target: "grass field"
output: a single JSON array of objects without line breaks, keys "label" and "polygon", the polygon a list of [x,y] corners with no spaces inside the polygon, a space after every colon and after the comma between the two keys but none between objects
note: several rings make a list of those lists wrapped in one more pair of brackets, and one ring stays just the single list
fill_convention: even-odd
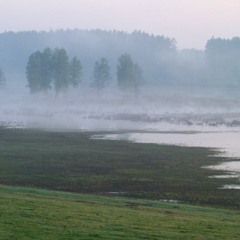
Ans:
[{"label": "grass field", "polygon": [[120,239],[181,239],[239,239],[240,229],[239,227],[240,215],[239,211],[193,206],[182,204],[170,204],[157,201],[143,200],[138,200],[116,197],[103,197],[91,195],[84,195],[25,188],[0,186],[0,239],[3,240],[9,239],[13,240],[38,239],[50,240],[55,239],[61,240],[88,239],[103,239],[107,240]]},{"label": "grass field", "polygon": [[[240,192],[235,190],[224,190],[219,188],[224,184],[236,183],[237,179],[213,179],[208,176],[222,173],[201,167],[214,164],[224,159],[212,157],[214,150],[199,148],[190,148],[171,146],[161,146],[153,144],[139,144],[123,141],[111,141],[90,139],[94,132],[50,132],[37,130],[11,129],[0,129],[0,240],[44,239],[239,239],[240,201]],[[181,203],[166,203],[165,200],[176,200]]]}]

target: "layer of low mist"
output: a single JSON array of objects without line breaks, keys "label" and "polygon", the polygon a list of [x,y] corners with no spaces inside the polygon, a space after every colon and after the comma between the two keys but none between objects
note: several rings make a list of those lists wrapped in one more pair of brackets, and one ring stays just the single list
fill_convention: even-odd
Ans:
[{"label": "layer of low mist", "polygon": [[106,89],[100,98],[94,89],[87,88],[85,89],[71,91],[64,96],[56,97],[55,94],[43,95],[45,94],[30,95],[25,89],[25,93],[11,92],[1,93],[2,99],[0,113],[1,125],[7,127],[33,127],[51,129],[84,130],[129,130],[180,131],[190,130],[197,131],[211,131],[240,129],[240,124],[239,101],[234,99],[225,99],[217,96],[209,97],[203,96],[199,97],[173,92],[157,92],[153,89],[149,89],[147,93],[140,93],[138,97],[128,96],[116,89]]},{"label": "layer of low mist", "polygon": [[[218,39],[211,39],[207,41],[205,51],[200,51],[193,49],[187,49],[180,51],[176,48],[176,41],[167,37],[150,35],[137,31],[130,34],[124,32],[95,30],[91,31],[75,30],[52,32],[21,32],[17,33],[9,32],[0,34],[0,66],[6,77],[5,88],[1,86],[0,125],[6,127],[34,127],[52,129],[85,130],[154,130],[165,131],[194,130],[207,131],[238,129],[240,125],[239,97],[240,83],[240,38],[234,38],[230,40]],[[27,86],[26,67],[29,56],[36,51],[41,51],[47,47],[54,48],[65,48],[71,58],[77,56],[81,61],[83,72],[82,82],[77,89],[70,89],[60,96],[56,96],[53,90],[47,93],[31,94]],[[137,94],[130,94],[119,89],[117,83],[117,67],[119,55],[128,53],[135,63],[139,65],[143,71],[144,77]],[[92,87],[94,63],[104,57],[109,61],[111,80],[99,95],[96,90]]]}]

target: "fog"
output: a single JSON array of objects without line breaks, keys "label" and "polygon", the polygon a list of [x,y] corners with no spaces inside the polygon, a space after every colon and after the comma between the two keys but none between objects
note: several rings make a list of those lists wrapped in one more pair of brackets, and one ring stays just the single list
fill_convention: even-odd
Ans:
[{"label": "fog", "polygon": [[113,130],[170,131],[238,131],[240,126],[239,100],[228,98],[224,98],[217,96],[208,97],[204,96],[194,96],[180,92],[164,91],[160,91],[152,88],[145,92],[140,92],[138,96],[129,96],[115,88],[109,88],[104,90],[99,97],[96,90],[90,87],[84,88],[70,91],[63,96],[56,96],[54,93],[50,94],[29,94],[28,89],[20,92],[16,90],[6,90],[1,93],[2,99],[0,113],[1,125],[8,127],[14,126],[36,128],[71,130]]},{"label": "fog", "polygon": [[[176,40],[165,36],[150,35],[140,31],[135,31],[131,33],[121,32],[114,30],[110,31],[94,30],[89,31],[76,29],[74,30],[62,30],[46,32],[8,32],[0,34],[0,66],[6,78],[5,88],[1,85],[1,92],[0,120],[2,126],[32,127],[49,129],[76,130],[125,130],[178,131],[238,131],[240,124],[239,98],[240,82],[240,73],[238,65],[240,58],[240,39],[236,37],[231,39],[213,39],[206,40],[206,46],[204,51],[193,49],[178,50],[176,46]],[[42,51],[47,48],[64,48],[69,56],[69,60],[76,56],[80,61],[82,68],[82,77],[79,86],[75,88],[68,87],[64,93],[59,95],[55,92],[53,82],[47,91],[40,91],[34,94],[30,93],[26,73],[26,68],[30,55],[38,51]],[[143,75],[136,88],[124,90],[119,88],[117,73],[119,59],[122,54],[128,54],[134,63],[141,68]],[[95,62],[104,57],[109,63],[110,80],[107,85],[102,89],[100,95],[97,89],[93,87],[93,71]]]}]

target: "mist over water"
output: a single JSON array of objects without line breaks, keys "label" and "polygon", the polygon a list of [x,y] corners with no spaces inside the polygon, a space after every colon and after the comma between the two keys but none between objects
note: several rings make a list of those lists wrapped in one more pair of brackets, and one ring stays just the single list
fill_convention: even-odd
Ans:
[{"label": "mist over water", "polygon": [[87,129],[92,130],[119,130],[123,129],[164,131],[168,130],[177,131],[185,131],[189,130],[204,131],[215,131],[238,130],[240,126],[240,115],[238,112],[238,101],[234,101],[230,99],[222,100],[219,102],[215,99],[203,97],[184,96],[180,94],[155,94],[150,92],[146,94],[142,94],[137,97],[127,96],[125,94],[113,89],[106,90],[100,98],[92,88],[87,88],[77,91],[73,91],[63,96],[57,97],[53,94],[45,95],[31,95],[27,93],[3,93],[3,100],[1,104],[0,116],[2,123],[11,122],[17,122],[29,127],[81,130]]},{"label": "mist over water", "polygon": [[164,92],[157,91],[152,88],[143,93],[140,93],[137,97],[128,95],[114,88],[105,89],[99,97],[95,89],[86,87],[78,90],[71,91],[61,96],[56,97],[54,93],[32,95],[28,93],[27,89],[20,91],[15,90],[2,92],[2,101],[0,111],[1,125],[11,126],[11,124],[16,124],[28,127],[51,129],[78,130],[126,130],[159,131],[217,131],[239,131],[240,127],[240,123],[239,100],[229,98],[199,96],[193,96],[179,92],[168,91]]},{"label": "mist over water", "polygon": [[[2,99],[0,107],[0,120],[2,126],[11,127],[32,127],[56,130],[119,130],[164,131],[236,131],[240,128],[239,68],[237,64],[239,60],[240,39],[236,37],[229,40],[213,38],[207,41],[205,51],[193,49],[178,50],[174,39],[168,37],[151,35],[140,31],[129,33],[119,31],[87,30],[74,29],[43,32],[8,32],[0,34],[2,58],[0,60],[0,66],[7,78],[6,83],[7,89],[0,92]],[[107,64],[110,76],[107,83],[100,94],[93,88],[95,64],[104,57]],[[78,87],[72,90],[69,82],[71,61],[75,56],[79,61],[81,76]],[[54,71],[61,70],[68,75],[67,87],[62,89],[62,94],[56,97],[58,90],[55,83],[59,80],[53,78]],[[121,61],[132,67],[133,74],[124,70],[129,78],[126,85],[118,72]],[[59,60],[59,52],[64,52],[66,66],[62,65],[54,68],[54,58]],[[47,88],[39,88],[47,78]],[[36,56],[38,61],[38,70],[35,63]],[[32,95],[28,92],[37,93]],[[49,94],[44,94],[47,90]]]}]

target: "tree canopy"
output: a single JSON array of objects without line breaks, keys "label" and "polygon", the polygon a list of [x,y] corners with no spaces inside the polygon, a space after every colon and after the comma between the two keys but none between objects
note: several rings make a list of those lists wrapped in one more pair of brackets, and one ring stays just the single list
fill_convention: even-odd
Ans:
[{"label": "tree canopy", "polygon": [[67,90],[70,82],[69,73],[69,58],[65,49],[55,49],[53,56],[53,83],[56,94],[58,94]]},{"label": "tree canopy", "polygon": [[124,54],[119,57],[118,61],[117,70],[117,75],[118,85],[119,89],[129,92],[137,94],[142,80],[143,76],[142,70],[139,65],[133,62],[131,56],[128,54]]},{"label": "tree canopy", "polygon": [[28,86],[30,89],[31,93],[35,93],[38,92],[43,91],[47,92],[51,88],[52,70],[52,63],[51,65],[52,59],[52,54],[51,50],[48,48],[43,51],[44,52],[37,51],[31,54],[28,60],[27,66],[26,69],[26,73],[28,82]]},{"label": "tree canopy", "polygon": [[219,85],[228,86],[232,85],[232,86],[240,84],[240,38],[235,37],[237,38],[227,39],[214,38],[210,39],[206,44],[205,57],[208,75],[208,81],[213,81]]},{"label": "tree canopy", "polygon": [[0,69],[0,84],[2,87],[5,83],[5,77],[3,72],[1,68]]},{"label": "tree canopy", "polygon": [[98,90],[98,94],[100,94],[101,89],[103,89],[108,83],[110,79],[110,70],[109,65],[107,59],[103,58],[99,61],[96,61],[94,66],[94,70],[93,75],[94,81],[93,86]]},{"label": "tree canopy", "polygon": [[33,53],[29,56],[28,62],[26,68],[26,74],[29,88],[31,93],[42,92],[46,92],[53,88],[57,94],[64,92],[68,89],[69,86],[77,87],[79,85],[81,78],[81,71],[82,67],[80,62],[75,56],[70,63],[68,55],[65,49],[61,48],[61,49],[56,48],[54,51],[49,48],[47,48],[42,51],[44,52],[37,51]]},{"label": "tree canopy", "polygon": [[82,68],[80,60],[76,57],[74,57],[70,63],[69,68],[69,76],[70,84],[74,87],[78,87],[79,83],[80,85],[82,74]]},{"label": "tree canopy", "polygon": [[81,60],[81,65],[84,66],[84,73],[81,78],[88,85],[92,84],[93,68],[95,61],[105,57],[108,61],[110,69],[114,69],[117,63],[117,58],[123,53],[127,53],[137,60],[139,65],[144,67],[144,75],[148,82],[163,82],[172,77],[171,73],[174,57],[177,53],[175,40],[164,36],[154,35],[149,34],[139,31],[135,31],[131,33],[121,31],[85,30],[76,29],[72,30],[42,31],[10,32],[0,33],[0,51],[1,53],[0,64],[6,74],[11,77],[10,81],[15,81],[15,73],[20,77],[25,77],[25,72],[21,70],[26,68],[26,60],[31,54],[37,50],[42,51],[46,46],[53,50],[57,47],[65,49],[70,57],[69,60],[71,63],[71,58],[75,56]]}]

